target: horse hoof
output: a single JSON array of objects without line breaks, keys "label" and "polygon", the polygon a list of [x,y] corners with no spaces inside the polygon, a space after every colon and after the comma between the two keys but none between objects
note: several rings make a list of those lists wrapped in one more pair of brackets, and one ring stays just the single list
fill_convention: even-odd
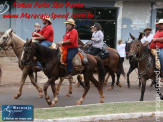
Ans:
[{"label": "horse hoof", "polygon": [[69,94],[72,94],[72,91],[69,91]]},{"label": "horse hoof", "polygon": [[15,97],[12,98],[15,99],[15,100],[19,98],[15,96]]},{"label": "horse hoof", "polygon": [[110,90],[114,89],[114,86],[110,86],[112,87],[108,87],[108,91],[112,91]]},{"label": "horse hoof", "polygon": [[40,93],[39,98],[43,98],[43,94],[41,94]]},{"label": "horse hoof", "polygon": [[122,87],[120,83],[116,85],[119,87]]},{"label": "horse hoof", "polygon": [[70,97],[70,94],[66,94],[66,97]]},{"label": "horse hoof", "polygon": [[54,107],[55,105],[56,104],[51,104],[50,107]]},{"label": "horse hoof", "polygon": [[100,103],[104,103],[104,100],[101,100]]},{"label": "horse hoof", "polygon": [[77,100],[76,105],[81,105],[82,102],[78,101]]},{"label": "horse hoof", "polygon": [[130,85],[128,85],[128,88],[130,88]]}]

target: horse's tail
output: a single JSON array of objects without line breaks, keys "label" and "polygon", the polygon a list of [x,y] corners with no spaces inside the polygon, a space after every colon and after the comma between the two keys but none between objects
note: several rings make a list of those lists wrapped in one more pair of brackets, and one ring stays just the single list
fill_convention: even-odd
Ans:
[{"label": "horse's tail", "polygon": [[100,58],[95,56],[95,58],[97,62],[98,75],[99,85],[101,88],[103,86],[105,77],[105,70],[102,62]]},{"label": "horse's tail", "polygon": [[120,59],[120,55],[117,53],[119,57],[118,66],[118,68],[121,74],[125,77],[126,75],[124,71],[123,65]]}]

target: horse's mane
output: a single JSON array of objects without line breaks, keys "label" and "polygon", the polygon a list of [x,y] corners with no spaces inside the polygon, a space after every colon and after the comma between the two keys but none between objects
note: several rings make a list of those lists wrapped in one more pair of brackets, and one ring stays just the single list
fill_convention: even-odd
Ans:
[{"label": "horse's mane", "polygon": [[36,43],[32,43],[33,47],[34,47],[37,54],[37,55],[41,55],[45,58],[51,58],[57,55],[58,53],[58,49],[51,49],[49,48]]}]

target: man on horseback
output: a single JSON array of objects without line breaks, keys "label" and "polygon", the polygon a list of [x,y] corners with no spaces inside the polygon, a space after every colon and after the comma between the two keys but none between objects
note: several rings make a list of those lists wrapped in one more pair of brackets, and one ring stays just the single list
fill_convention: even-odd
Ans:
[{"label": "man on horseback", "polygon": [[42,20],[42,21],[44,25],[44,26],[40,32],[38,33],[42,34],[38,37],[34,37],[31,39],[35,40],[39,40],[41,45],[48,47],[51,46],[54,39],[54,31],[52,26],[52,22],[50,18],[51,17],[44,17]]},{"label": "man on horseback", "polygon": [[153,38],[153,40],[150,45],[150,48],[153,49],[159,48],[160,50],[160,55],[161,69],[161,82],[163,82],[163,19],[160,19],[158,23],[156,23],[156,25],[158,29],[158,30],[155,34]]},{"label": "man on horseback", "polygon": [[[48,47],[52,45],[54,38],[54,31],[52,26],[52,22],[50,18],[51,17],[44,17],[42,20],[42,21],[44,25],[44,26],[37,36],[32,38],[32,40],[38,40],[40,44],[46,47]],[[34,66],[34,70],[37,71],[41,71],[42,69],[42,67],[40,63],[38,61],[38,66]]]},{"label": "man on horseback", "polygon": [[151,42],[153,38],[153,34],[151,34],[152,29],[149,27],[148,27],[144,29],[145,36],[141,39],[142,44],[145,46],[149,45]]},{"label": "man on horseback", "polygon": [[68,76],[67,74],[66,78],[70,78],[72,77],[71,74],[72,70],[73,72],[73,67],[72,60],[78,52],[78,33],[76,29],[75,28],[76,25],[74,20],[72,19],[70,19],[65,22],[63,23],[66,23],[66,32],[62,42],[58,44],[62,45],[63,48],[66,48],[67,52],[67,64]]}]

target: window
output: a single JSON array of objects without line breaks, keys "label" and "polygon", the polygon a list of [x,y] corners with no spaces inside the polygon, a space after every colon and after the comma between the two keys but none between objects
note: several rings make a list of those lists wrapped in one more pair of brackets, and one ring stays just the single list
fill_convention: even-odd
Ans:
[{"label": "window", "polygon": [[97,22],[100,23],[102,27],[102,31],[104,32],[104,42],[111,47],[115,48],[115,41],[116,29],[116,25],[117,9],[115,8],[85,8],[79,9],[81,8],[76,8],[74,9],[73,10],[73,14],[83,14],[88,15],[88,13],[90,13],[94,15],[93,18],[77,18],[75,19],[77,27],[76,28],[79,34],[79,38],[82,40],[90,40],[92,36],[91,29],[89,28]]}]

